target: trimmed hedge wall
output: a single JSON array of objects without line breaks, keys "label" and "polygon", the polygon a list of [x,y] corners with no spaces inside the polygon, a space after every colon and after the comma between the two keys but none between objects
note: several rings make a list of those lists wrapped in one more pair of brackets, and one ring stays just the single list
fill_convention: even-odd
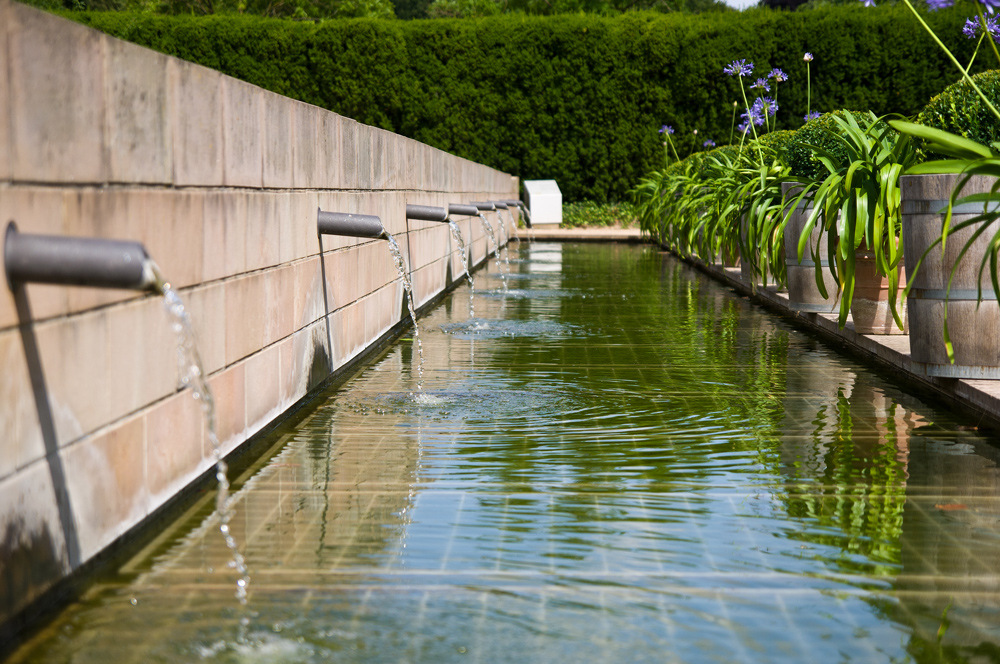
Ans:
[{"label": "trimmed hedge wall", "polygon": [[[660,124],[671,124],[681,157],[708,138],[728,142],[733,101],[741,98],[737,82],[721,73],[723,66],[736,57],[755,61],[760,76],[779,66],[792,78],[778,90],[779,128],[800,127],[806,107],[804,51],[814,53],[812,109],[852,108],[912,115],[959,76],[904,7],[831,6],[793,13],[768,10],[692,15],[640,13],[608,18],[590,15],[535,17],[511,15],[490,18],[407,21],[352,19],[313,23],[237,15],[197,17],[92,12],[63,14],[105,32],[218,70],[276,92],[323,107],[529,179],[557,179],[567,200],[619,201],[642,175],[663,164]],[[961,60],[970,58],[974,43],[960,36],[965,10],[953,9],[928,14],[928,20]],[[988,53],[980,53],[976,66],[989,64]]]}]

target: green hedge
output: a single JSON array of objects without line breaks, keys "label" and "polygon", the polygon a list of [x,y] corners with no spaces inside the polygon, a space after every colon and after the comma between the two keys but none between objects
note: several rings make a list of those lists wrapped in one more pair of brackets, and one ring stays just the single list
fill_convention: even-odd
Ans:
[{"label": "green hedge", "polygon": [[[795,13],[765,10],[697,15],[640,13],[608,18],[590,15],[524,16],[410,21],[336,20],[317,23],[234,15],[198,17],[90,12],[65,15],[103,31],[216,69],[274,91],[416,139],[528,179],[557,179],[567,200],[622,201],[627,190],[651,168],[662,166],[663,150],[657,128],[668,123],[678,131],[673,137],[682,156],[706,139],[728,141],[733,101],[740,97],[736,81],[724,75],[721,68],[735,57],[754,61],[760,74],[781,66],[792,79],[780,86],[778,123],[783,129],[801,126],[806,104],[804,51],[814,52],[812,109],[850,108],[914,114],[958,76],[904,7],[832,6]],[[927,15],[928,19],[961,60],[970,57],[973,44],[960,35],[966,11],[954,8]],[[981,52],[976,65],[989,62]]]}]

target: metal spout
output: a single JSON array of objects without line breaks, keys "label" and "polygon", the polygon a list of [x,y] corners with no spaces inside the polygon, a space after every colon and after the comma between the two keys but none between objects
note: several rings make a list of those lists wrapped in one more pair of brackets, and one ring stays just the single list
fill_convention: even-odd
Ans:
[{"label": "metal spout", "polygon": [[442,207],[406,204],[406,215],[407,219],[420,220],[438,222],[444,222],[448,221],[449,212],[446,208]]},{"label": "metal spout", "polygon": [[14,222],[10,222],[5,231],[4,262],[8,284],[13,291],[16,284],[27,282],[136,290],[159,290],[159,282],[155,265],[140,242],[104,239],[27,234],[19,232]]},{"label": "metal spout", "polygon": [[480,211],[495,211],[496,209],[493,203],[489,202],[470,202],[470,205],[474,206]]},{"label": "metal spout", "polygon": [[527,209],[522,200],[505,200],[504,203],[506,203],[508,207],[515,207],[519,208],[524,215],[525,219],[524,219],[526,226],[530,229],[532,226],[531,221],[530,214]]},{"label": "metal spout", "polygon": [[478,216],[479,212],[479,208],[474,205],[450,204],[448,207],[449,216]]},{"label": "metal spout", "polygon": [[506,202],[504,201],[491,201],[496,209],[500,209],[507,210],[508,206]]},{"label": "metal spout", "polygon": [[321,208],[318,212],[318,232],[322,235],[335,235],[366,238],[383,238],[387,235],[379,216],[322,211]]}]

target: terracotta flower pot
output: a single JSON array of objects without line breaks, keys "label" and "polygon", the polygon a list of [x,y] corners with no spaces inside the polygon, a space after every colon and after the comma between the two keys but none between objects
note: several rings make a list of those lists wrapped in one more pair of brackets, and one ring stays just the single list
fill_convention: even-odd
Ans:
[{"label": "terracotta flower pot", "polygon": [[[907,334],[908,324],[906,301],[902,299],[902,290],[906,285],[905,268],[901,264],[896,284],[891,284],[888,277],[879,275],[876,268],[875,252],[863,247],[855,252],[855,288],[851,305],[851,314],[855,331],[862,334],[884,335],[893,334]],[[890,286],[897,288],[897,300],[896,305],[904,326],[902,330],[896,324],[889,305],[889,292]]]}]

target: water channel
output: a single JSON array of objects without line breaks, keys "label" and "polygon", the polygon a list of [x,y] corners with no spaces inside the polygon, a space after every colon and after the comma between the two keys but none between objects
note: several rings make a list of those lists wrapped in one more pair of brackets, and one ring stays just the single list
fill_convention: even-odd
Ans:
[{"label": "water channel", "polygon": [[524,243],[511,249],[514,281],[505,292],[495,265],[476,276],[482,297],[470,322],[465,283],[421,321],[426,368],[423,393],[418,395],[414,340],[404,338],[281,425],[266,443],[272,450],[232,482],[233,530],[251,568],[250,628],[240,633],[227,545],[218,536],[212,493],[162,528],[137,555],[100,575],[78,601],[66,607],[11,658],[15,662],[806,662],[1000,662],[1000,452],[995,438],[785,323],[650,246]]}]

